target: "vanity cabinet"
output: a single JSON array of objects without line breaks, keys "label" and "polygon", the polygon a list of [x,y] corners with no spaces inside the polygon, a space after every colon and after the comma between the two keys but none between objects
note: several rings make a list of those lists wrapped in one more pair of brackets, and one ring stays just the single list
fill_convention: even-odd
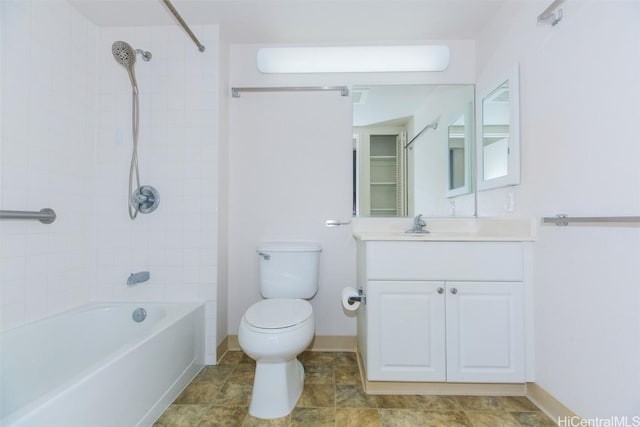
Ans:
[{"label": "vanity cabinet", "polygon": [[524,299],[522,245],[516,242],[388,242],[358,242],[358,284],[365,289],[367,301],[358,319],[359,344],[368,381],[460,382],[471,383],[525,383]]}]

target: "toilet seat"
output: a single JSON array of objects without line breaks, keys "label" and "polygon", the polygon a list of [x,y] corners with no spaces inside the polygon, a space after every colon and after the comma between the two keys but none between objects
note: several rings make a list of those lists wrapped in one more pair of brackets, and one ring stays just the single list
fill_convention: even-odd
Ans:
[{"label": "toilet seat", "polygon": [[247,323],[254,327],[264,329],[279,329],[291,327],[301,323],[305,321],[311,317],[313,312],[311,304],[308,301],[300,299],[290,299],[274,298],[263,300],[251,306],[246,312],[244,317]]}]

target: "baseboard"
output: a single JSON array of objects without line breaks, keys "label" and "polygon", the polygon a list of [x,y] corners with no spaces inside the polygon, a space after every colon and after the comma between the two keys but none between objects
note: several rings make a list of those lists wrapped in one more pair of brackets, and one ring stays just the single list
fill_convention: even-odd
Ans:
[{"label": "baseboard", "polygon": [[229,335],[222,340],[222,342],[217,346],[216,351],[216,363],[219,362],[230,349],[229,346]]},{"label": "baseboard", "polygon": [[527,387],[525,383],[508,384],[504,383],[497,384],[491,383],[455,383],[433,382],[375,381],[368,381],[366,378],[366,372],[360,351],[357,352],[357,358],[361,379],[364,391],[368,394],[426,394],[449,395],[512,396],[526,396]]},{"label": "baseboard", "polygon": [[345,352],[355,352],[357,347],[357,336],[334,336],[330,335],[324,336],[315,336],[313,341],[307,349],[307,351],[322,351]]},{"label": "baseboard", "polygon": [[[355,352],[357,344],[357,336],[334,336],[330,335],[324,336],[315,336],[312,342],[306,350],[307,351],[332,351],[336,352],[340,351],[347,352]],[[229,335],[222,341],[227,343],[225,351],[240,351],[241,349],[239,345],[237,335]]]},{"label": "baseboard", "polygon": [[465,395],[488,396],[526,396],[526,384],[462,383],[424,382],[403,382],[381,381],[365,381],[365,392],[368,394],[419,394],[442,395]]},{"label": "baseboard", "polygon": [[527,383],[527,397],[543,411],[548,416],[556,423],[560,420],[572,420],[571,424],[567,421],[566,425],[587,425],[585,424],[577,424],[575,423],[582,419],[577,415],[544,389],[535,383]]}]

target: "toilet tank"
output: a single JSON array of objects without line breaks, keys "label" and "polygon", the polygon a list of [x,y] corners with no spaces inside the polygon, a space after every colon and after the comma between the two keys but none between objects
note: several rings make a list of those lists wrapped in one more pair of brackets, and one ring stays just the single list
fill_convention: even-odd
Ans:
[{"label": "toilet tank", "polygon": [[319,262],[321,247],[318,243],[306,242],[267,242],[260,244],[257,251],[260,256],[260,288],[263,298],[299,298],[308,299],[313,297],[318,290],[319,276]]}]

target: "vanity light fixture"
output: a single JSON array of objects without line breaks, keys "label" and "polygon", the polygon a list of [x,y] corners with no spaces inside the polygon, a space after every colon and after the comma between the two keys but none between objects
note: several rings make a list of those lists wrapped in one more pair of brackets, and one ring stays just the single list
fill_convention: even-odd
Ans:
[{"label": "vanity light fixture", "polygon": [[381,72],[402,72],[443,71],[449,65],[450,53],[448,47],[439,45],[408,45],[404,46],[360,46],[326,47],[296,47],[262,48],[257,51],[257,67],[263,73],[316,73]]}]

